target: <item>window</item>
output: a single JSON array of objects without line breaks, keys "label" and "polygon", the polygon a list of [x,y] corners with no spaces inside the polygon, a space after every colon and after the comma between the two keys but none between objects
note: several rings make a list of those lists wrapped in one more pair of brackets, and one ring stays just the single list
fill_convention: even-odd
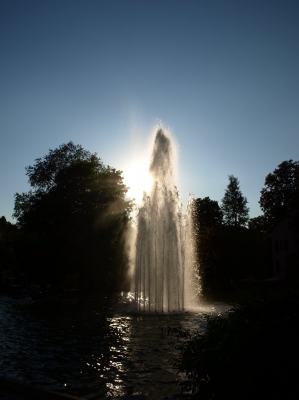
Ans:
[{"label": "window", "polygon": [[278,251],[288,251],[289,249],[288,244],[288,240],[278,240],[280,241],[275,241],[275,250]]}]

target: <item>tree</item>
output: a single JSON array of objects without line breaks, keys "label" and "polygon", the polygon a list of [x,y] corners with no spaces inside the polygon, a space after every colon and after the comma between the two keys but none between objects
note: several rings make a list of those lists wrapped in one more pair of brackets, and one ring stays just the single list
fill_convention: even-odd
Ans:
[{"label": "tree", "polygon": [[219,247],[217,241],[219,234],[219,228],[222,223],[222,212],[217,201],[212,200],[208,197],[195,199],[194,203],[193,213],[196,236],[196,247],[197,257],[200,267],[200,271],[202,287],[204,289],[210,285],[215,279],[217,268],[219,264],[218,251]]},{"label": "tree", "polygon": [[265,237],[268,237],[268,235],[270,231],[270,225],[271,225],[269,220],[265,215],[261,215],[257,217],[255,217],[250,219],[248,223],[248,227],[249,229],[259,233],[260,234]]},{"label": "tree", "polygon": [[288,160],[290,161],[283,161],[273,172],[268,174],[265,179],[265,187],[261,191],[261,196],[259,202],[261,208],[265,215],[270,221],[273,227],[276,225],[291,212],[299,209],[299,161]]},{"label": "tree", "polygon": [[249,219],[249,208],[245,205],[248,203],[246,197],[243,196],[239,187],[239,182],[238,178],[234,177],[233,175],[229,175],[229,183],[225,192],[225,194],[222,200],[221,208],[223,215],[225,225],[239,227],[245,227]]},{"label": "tree", "polygon": [[105,169],[99,157],[98,159],[96,152],[93,154],[86,150],[80,145],[75,145],[71,140],[69,143],[60,145],[57,149],[52,150],[50,149],[48,154],[41,158],[36,159],[34,165],[25,167],[27,177],[28,175],[30,185],[35,189],[44,190],[46,191],[55,185],[55,179],[58,173],[63,169],[79,161],[89,161],[97,163],[97,170]]},{"label": "tree", "polygon": [[6,219],[3,215],[0,219],[0,287],[6,284],[16,278],[17,272],[17,240],[19,235],[19,231],[16,225],[12,224],[6,220]]},{"label": "tree", "polygon": [[243,226],[225,225],[222,224],[223,213],[217,202],[207,198],[201,199],[196,199],[194,216],[196,231],[196,242],[197,258],[199,262],[202,287],[204,292],[213,288],[222,287],[227,287],[231,281],[235,282],[240,279],[251,277],[258,278],[264,278],[266,273],[264,243],[260,234],[252,230],[247,229]]},{"label": "tree", "polygon": [[212,200],[208,197],[202,198],[204,199],[199,198],[195,200],[195,220],[199,227],[217,226],[222,224],[223,215],[221,210],[217,201]]},{"label": "tree", "polygon": [[297,361],[299,356],[299,346],[298,342],[299,328],[299,316],[298,312],[299,300],[297,291],[287,293],[283,291],[271,296],[266,300],[257,300],[235,307],[227,312],[225,316],[220,314],[215,317],[208,317],[204,331],[200,329],[191,336],[189,331],[175,328],[174,333],[183,340],[177,343],[180,353],[175,364],[180,372],[184,372],[188,379],[181,385],[188,393],[195,392],[191,399],[207,400],[211,399],[234,400],[295,399],[298,385]]},{"label": "tree", "polygon": [[197,237],[197,254],[200,266],[200,272],[203,290],[216,288],[228,288],[232,279],[235,284],[240,280],[248,278],[261,279],[266,278],[268,271],[267,260],[267,248],[264,244],[263,238],[258,233],[244,227],[226,226],[222,225],[217,227],[206,227]]},{"label": "tree", "polygon": [[45,157],[37,159],[35,164],[26,168],[30,184],[35,189],[25,193],[15,195],[15,211],[14,215],[18,221],[18,225],[26,234],[26,245],[24,245],[24,258],[27,262],[27,272],[33,280],[50,280],[57,287],[77,286],[88,292],[111,292],[119,289],[121,283],[125,282],[128,265],[128,259],[125,249],[124,232],[130,219],[129,215],[132,207],[131,201],[126,198],[127,188],[124,184],[121,172],[103,164],[97,156],[70,142],[50,151]]}]

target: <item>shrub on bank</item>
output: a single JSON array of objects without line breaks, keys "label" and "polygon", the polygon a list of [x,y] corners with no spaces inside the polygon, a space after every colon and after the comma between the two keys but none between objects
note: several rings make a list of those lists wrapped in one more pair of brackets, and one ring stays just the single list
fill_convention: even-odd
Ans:
[{"label": "shrub on bank", "polygon": [[191,390],[193,394],[192,398],[203,400],[213,399],[230,400],[286,399],[290,400],[298,398],[298,384],[299,334],[299,297],[296,292],[275,295],[266,301],[256,301],[244,306],[240,306],[228,312],[226,316],[210,317],[207,322],[207,330],[203,333],[199,333],[179,346],[181,350],[181,357],[177,363],[177,367],[188,374],[189,378],[183,386],[185,391]]}]

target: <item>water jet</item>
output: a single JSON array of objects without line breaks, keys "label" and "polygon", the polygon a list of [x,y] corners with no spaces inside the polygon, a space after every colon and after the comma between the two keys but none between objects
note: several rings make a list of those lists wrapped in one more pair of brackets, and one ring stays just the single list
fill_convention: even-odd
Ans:
[{"label": "water jet", "polygon": [[179,196],[175,180],[175,149],[174,142],[169,132],[159,126],[156,132],[153,145],[149,169],[153,180],[152,188],[149,194],[144,193],[143,200],[137,214],[137,226],[134,281],[135,289],[135,304],[138,312],[159,313],[180,313],[185,311],[194,293],[194,281],[193,277],[195,259],[193,248],[193,240],[191,214],[191,201],[184,214],[182,202]]}]

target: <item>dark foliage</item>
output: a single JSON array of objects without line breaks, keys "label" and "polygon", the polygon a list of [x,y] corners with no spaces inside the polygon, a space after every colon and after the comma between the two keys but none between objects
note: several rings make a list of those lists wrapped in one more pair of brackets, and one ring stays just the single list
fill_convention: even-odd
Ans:
[{"label": "dark foliage", "polygon": [[6,220],[6,219],[3,215],[0,219],[0,287],[11,282],[17,273],[18,263],[17,251],[16,246],[19,236],[19,231],[17,227]]},{"label": "dark foliage", "polygon": [[218,226],[222,224],[223,214],[221,210],[217,201],[212,200],[208,197],[203,198],[199,198],[194,200],[194,204],[195,222],[199,231],[202,228],[207,227]]},{"label": "dark foliage", "polygon": [[121,284],[125,283],[128,263],[124,240],[124,233],[128,225],[131,202],[126,197],[127,188],[123,183],[121,172],[109,167],[104,166],[99,158],[71,142],[51,151],[42,159],[37,159],[35,165],[26,168],[29,181],[34,188],[29,193],[15,194],[15,213],[23,238],[20,254],[23,260],[23,270],[28,280],[41,282],[45,281],[50,282],[56,289],[79,289],[85,292],[112,292],[119,289]]},{"label": "dark foliage", "polygon": [[238,178],[234,177],[233,175],[229,175],[229,183],[225,192],[225,194],[222,200],[221,208],[223,215],[224,224],[229,226],[242,227],[246,226],[249,219],[249,208],[245,205],[248,203],[247,198],[243,196],[241,191],[239,187],[239,182]]},{"label": "dark foliage", "polygon": [[[212,200],[208,197],[194,200],[193,217],[195,227],[197,259],[200,266],[200,273],[203,292],[216,288],[233,289],[237,288],[237,281],[244,279],[259,279],[267,277],[268,267],[268,242],[266,237],[261,233],[259,228],[253,229],[248,229],[242,225],[247,221],[248,209],[245,205],[247,201],[242,195],[238,187],[238,180],[230,175],[230,183],[224,197],[226,206],[224,211],[219,207],[218,202]],[[224,216],[225,224],[223,222],[223,214]]]},{"label": "dark foliage", "polygon": [[189,375],[189,379],[185,383],[185,390],[192,390],[194,399],[206,400],[211,399],[232,400],[287,399],[294,400],[298,398],[297,379],[299,348],[298,336],[299,332],[299,298],[297,293],[292,293],[277,295],[266,301],[258,301],[229,311],[225,317],[221,316],[208,318],[206,331],[204,333],[198,332],[193,338],[186,340],[186,332],[181,332],[185,342],[180,345],[181,357],[176,364],[180,371],[184,371]]},{"label": "dark foliage", "polygon": [[260,205],[265,215],[271,223],[272,227],[274,227],[291,212],[295,211],[299,211],[299,161],[288,160],[290,161],[283,161],[273,172],[268,174],[265,179],[265,188],[261,189]]},{"label": "dark foliage", "polygon": [[248,223],[248,227],[249,229],[259,233],[260,234],[265,237],[268,237],[269,232],[271,231],[271,226],[272,228],[271,222],[267,216],[263,215],[253,218],[251,218]]},{"label": "dark foliage", "polygon": [[268,248],[267,240],[259,233],[244,227],[238,227],[221,225],[201,228],[197,235],[197,255],[200,266],[200,273],[202,282],[203,290],[211,289],[219,287],[230,289],[237,288],[239,280],[248,279],[262,279],[267,276],[268,268]]},{"label": "dark foliage", "polygon": [[63,169],[79,161],[93,161],[98,163],[98,169],[104,169],[103,165],[97,155],[85,150],[79,145],[74,145],[74,143],[70,141],[69,143],[60,145],[57,149],[50,149],[48,154],[41,158],[36,159],[34,165],[26,167],[26,174],[29,178],[30,185],[35,189],[44,190],[46,191],[55,185],[55,179],[57,174]]}]

